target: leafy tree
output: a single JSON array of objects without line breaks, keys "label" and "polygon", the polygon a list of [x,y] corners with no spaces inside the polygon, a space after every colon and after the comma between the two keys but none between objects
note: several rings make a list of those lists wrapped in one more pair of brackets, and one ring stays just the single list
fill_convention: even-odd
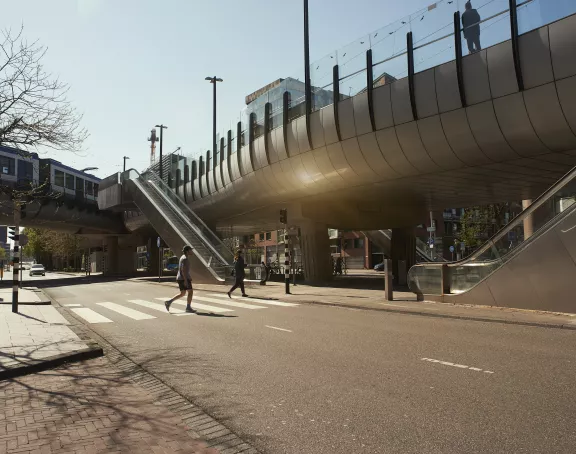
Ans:
[{"label": "leafy tree", "polygon": [[481,206],[475,206],[464,209],[464,212],[460,219],[460,227],[456,235],[455,243],[460,243],[464,242],[468,250],[473,250],[479,247],[488,239],[506,225],[521,209],[519,203],[501,203]]}]

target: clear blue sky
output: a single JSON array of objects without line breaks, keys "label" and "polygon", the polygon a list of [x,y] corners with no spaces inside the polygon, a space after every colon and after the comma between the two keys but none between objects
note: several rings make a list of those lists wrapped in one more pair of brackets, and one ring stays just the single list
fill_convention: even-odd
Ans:
[{"label": "clear blue sky", "polygon": [[[225,79],[219,86],[218,130],[224,131],[237,122],[245,95],[280,77],[290,76],[303,67],[302,0],[163,0],[0,0],[2,26],[18,29],[22,23],[27,40],[39,39],[49,49],[45,59],[45,67],[71,86],[69,98],[84,115],[84,125],[90,133],[83,155],[55,153],[49,155],[75,167],[98,166],[97,176],[104,177],[121,169],[122,156],[129,155],[133,168],[146,168],[149,158],[148,134],[155,124],[164,123],[170,128],[165,133],[164,150],[169,152],[180,146],[186,155],[211,148],[212,86],[203,78],[214,75]],[[311,56],[314,60],[366,34],[431,4],[433,0],[310,0]]]}]

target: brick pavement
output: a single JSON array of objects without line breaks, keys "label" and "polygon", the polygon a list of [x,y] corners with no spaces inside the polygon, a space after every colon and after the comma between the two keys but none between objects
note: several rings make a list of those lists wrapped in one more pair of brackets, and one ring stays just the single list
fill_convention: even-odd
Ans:
[{"label": "brick pavement", "polygon": [[99,358],[79,363],[69,364],[59,368],[0,382],[0,453],[48,454],[53,453],[104,453],[121,452],[158,454],[165,453],[218,454],[218,449],[208,448],[203,442],[194,439],[186,432],[188,428],[175,413],[157,401],[144,389],[130,380],[122,371],[105,358]]}]

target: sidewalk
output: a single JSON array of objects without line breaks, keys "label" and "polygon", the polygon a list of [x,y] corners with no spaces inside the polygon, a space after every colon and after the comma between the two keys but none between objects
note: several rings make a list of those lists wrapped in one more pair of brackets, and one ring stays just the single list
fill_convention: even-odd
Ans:
[{"label": "sidewalk", "polygon": [[32,289],[20,289],[19,294],[20,305],[17,313],[12,313],[11,302],[12,289],[1,289],[0,295],[4,300],[0,307],[0,380],[37,371],[56,366],[67,361],[84,359],[102,355],[102,349],[92,343],[83,341],[67,327],[69,323],[52,305],[46,305],[45,298]]},{"label": "sidewalk", "polygon": [[49,454],[54,453],[94,453],[109,452],[154,453],[217,454],[216,449],[206,447],[204,443],[194,439],[186,433],[187,428],[182,419],[165,406],[160,404],[141,387],[133,383],[117,368],[104,357],[64,366],[59,368],[16,379],[0,382],[0,454],[9,453]]},{"label": "sidewalk", "polygon": [[[256,298],[273,299],[304,304],[326,305],[356,309],[374,310],[414,315],[470,320],[576,330],[576,314],[562,314],[547,312],[484,306],[458,305],[428,301],[418,302],[415,294],[408,292],[394,291],[394,301],[388,302],[384,301],[384,290],[359,289],[338,287],[302,285],[290,286],[291,295],[285,295],[285,283],[269,282],[265,286],[255,285],[247,287],[247,291],[250,297]],[[228,290],[227,286],[219,285],[197,284],[194,289],[204,291],[224,293]],[[163,285],[174,286],[174,282],[164,282],[154,285]]]}]

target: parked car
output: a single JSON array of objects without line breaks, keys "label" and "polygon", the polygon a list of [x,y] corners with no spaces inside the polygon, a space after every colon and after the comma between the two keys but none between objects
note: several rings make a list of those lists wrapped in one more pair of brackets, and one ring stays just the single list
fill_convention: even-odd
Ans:
[{"label": "parked car", "polygon": [[43,265],[41,264],[35,264],[31,266],[30,271],[30,276],[38,275],[45,276],[45,269]]}]

